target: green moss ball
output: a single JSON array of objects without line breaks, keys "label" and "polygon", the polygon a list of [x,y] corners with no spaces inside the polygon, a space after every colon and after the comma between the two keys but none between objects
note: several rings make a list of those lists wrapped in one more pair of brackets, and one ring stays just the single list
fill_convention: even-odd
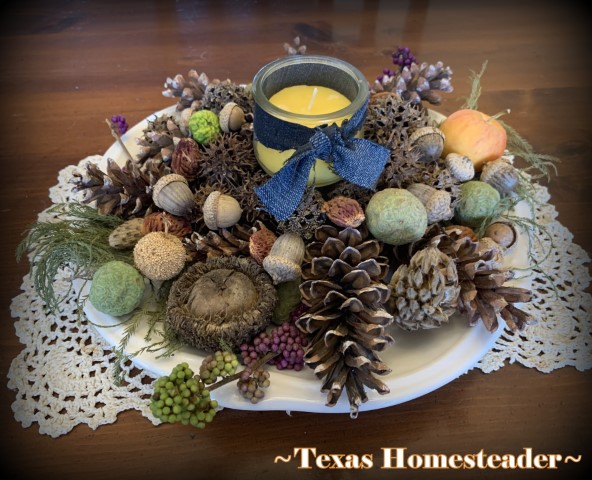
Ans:
[{"label": "green moss ball", "polygon": [[215,139],[221,132],[218,116],[213,112],[209,110],[200,110],[193,113],[189,119],[188,126],[194,140],[203,145],[207,145]]},{"label": "green moss ball", "polygon": [[89,299],[92,305],[99,311],[112,316],[120,316],[128,314],[138,306],[142,299],[145,287],[144,278],[134,267],[121,261],[112,261],[105,264],[98,269],[93,277],[89,295]]},{"label": "green moss ball", "polygon": [[427,227],[428,218],[426,209],[419,199],[405,189],[388,188],[374,194],[368,204],[365,212],[368,229],[375,238],[386,243],[394,245],[401,245],[409,243],[422,237]]},{"label": "green moss ball", "polygon": [[464,183],[461,188],[460,199],[455,209],[455,219],[459,224],[475,228],[479,227],[484,220],[493,213],[500,199],[500,195],[497,190],[485,182],[475,180]]}]

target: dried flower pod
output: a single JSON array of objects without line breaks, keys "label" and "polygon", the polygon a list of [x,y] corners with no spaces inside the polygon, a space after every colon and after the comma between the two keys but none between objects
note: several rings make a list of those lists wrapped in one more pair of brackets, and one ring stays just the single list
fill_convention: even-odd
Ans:
[{"label": "dried flower pod", "polygon": [[263,261],[263,266],[265,270],[272,278],[275,285],[284,282],[298,279],[301,275],[301,265],[304,258],[305,248],[303,240],[297,235],[293,233],[285,233],[278,238],[274,243],[269,253]]},{"label": "dried flower pod", "polygon": [[172,172],[183,176],[188,180],[193,180],[198,176],[200,167],[200,160],[202,156],[202,153],[197,142],[190,138],[183,138],[178,141],[172,154],[171,167]]},{"label": "dried flower pod", "polygon": [[496,189],[499,193],[511,193],[516,189],[520,181],[520,172],[512,165],[501,158],[487,163],[483,167],[480,178],[482,181],[487,183]]},{"label": "dried flower pod", "polygon": [[338,196],[331,199],[323,204],[322,210],[333,223],[341,227],[351,227],[356,228],[362,224],[365,219],[365,215],[361,206],[357,200],[343,196]]},{"label": "dried flower pod", "polygon": [[442,153],[444,146],[444,135],[441,130],[435,127],[428,126],[417,129],[411,133],[409,140],[411,147],[414,148],[420,152],[420,160],[427,163],[437,161]]},{"label": "dried flower pod", "polygon": [[474,178],[475,172],[474,164],[469,157],[455,153],[449,153],[446,157],[445,162],[446,166],[455,178],[462,182],[468,181]]},{"label": "dried flower pod", "polygon": [[259,229],[250,236],[249,243],[249,251],[252,258],[260,265],[264,262],[263,261],[268,255],[273,245],[278,237],[261,222],[257,221]]},{"label": "dried flower pod", "polygon": [[517,232],[514,226],[508,222],[495,222],[490,224],[485,231],[485,236],[490,238],[506,249],[509,249],[516,244],[517,238]]},{"label": "dried flower pod", "polygon": [[242,214],[242,210],[237,200],[230,196],[226,195],[219,191],[214,191],[208,195],[202,209],[205,223],[210,230],[216,230],[220,228],[228,228],[236,224],[239,220]]},{"label": "dried flower pod", "polygon": [[409,191],[420,200],[426,209],[428,216],[428,224],[436,223],[445,220],[449,220],[453,217],[454,212],[451,206],[451,197],[449,193],[444,190],[439,190],[425,184],[419,184],[415,183],[410,185],[407,189]]},{"label": "dried flower pod", "polygon": [[141,230],[143,236],[151,232],[166,232],[180,238],[184,238],[192,233],[191,223],[185,218],[172,215],[165,212],[155,212],[143,218]]},{"label": "dried flower pod", "polygon": [[241,107],[234,102],[228,102],[222,109],[219,114],[219,120],[220,126],[223,132],[228,133],[235,131],[239,131],[245,122],[245,114]]},{"label": "dried flower pod", "polygon": [[152,195],[154,203],[160,208],[174,215],[185,217],[190,216],[195,206],[194,196],[190,189],[186,178],[178,174],[169,174],[160,178],[154,186]]},{"label": "dried flower pod", "polygon": [[123,223],[114,229],[109,236],[108,240],[109,244],[112,248],[124,250],[123,249],[132,248],[144,234],[142,231],[143,218],[134,218]]}]

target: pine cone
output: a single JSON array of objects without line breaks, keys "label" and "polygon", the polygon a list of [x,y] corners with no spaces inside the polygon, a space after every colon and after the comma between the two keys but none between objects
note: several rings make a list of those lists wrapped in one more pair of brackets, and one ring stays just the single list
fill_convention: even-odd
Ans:
[{"label": "pine cone", "polygon": [[317,377],[324,380],[320,391],[327,392],[327,406],[334,406],[345,388],[349,399],[351,416],[356,417],[360,404],[367,401],[365,386],[383,394],[390,392],[388,386],[374,376],[388,374],[391,370],[377,356],[393,339],[385,333],[385,329],[394,319],[383,307],[390,294],[388,286],[381,282],[388,269],[388,260],[380,256],[381,246],[377,240],[365,240],[368,231],[363,224],[359,229],[349,228],[340,230],[327,224],[316,231],[316,241],[308,245],[302,272],[303,282],[300,287],[304,304],[310,307],[296,322],[297,326],[312,337],[305,355],[305,362],[313,368]]},{"label": "pine cone", "polygon": [[161,115],[152,121],[148,121],[148,127],[144,129],[142,137],[135,139],[140,148],[137,158],[138,162],[143,163],[150,159],[164,163],[168,165],[170,164],[176,143],[185,136],[180,129],[179,125],[175,119],[169,115]]},{"label": "pine cone", "polygon": [[498,315],[502,317],[511,330],[524,330],[527,325],[537,323],[530,315],[516,307],[514,303],[532,301],[532,292],[524,288],[505,286],[506,282],[514,278],[514,273],[510,270],[503,270],[495,268],[495,252],[491,249],[480,249],[480,244],[465,236],[459,238],[460,233],[452,229],[449,234],[441,234],[434,237],[431,241],[433,245],[454,259],[456,264],[460,288],[457,307],[459,311],[465,315],[470,325],[474,326],[479,320],[483,322],[488,331],[493,332],[498,329]]},{"label": "pine cone", "polygon": [[141,166],[129,159],[122,169],[114,160],[108,158],[108,164],[105,172],[101,171],[96,164],[90,162],[86,164],[86,170],[84,174],[74,173],[70,183],[74,183],[73,192],[84,191],[83,203],[87,204],[96,201],[97,210],[103,214],[112,214],[126,219],[143,216],[151,212],[154,206],[152,198],[152,188],[161,177],[168,173],[168,168],[163,164],[150,161]]},{"label": "pine cone", "polygon": [[391,291],[389,306],[394,316],[395,323],[406,330],[428,329],[438,327],[447,322],[450,316],[455,310],[460,288],[458,284],[458,278],[456,266],[453,259],[436,248],[432,246],[418,251],[411,259],[409,265],[401,265],[395,272],[389,284]]},{"label": "pine cone", "polygon": [[218,232],[214,231],[210,231],[205,235],[194,232],[186,242],[186,247],[195,261],[224,256],[249,256],[249,239],[253,231],[239,225],[236,225],[230,229],[222,229]]},{"label": "pine cone", "polygon": [[250,88],[234,83],[228,79],[223,81],[215,80],[209,84],[203,96],[201,103],[203,108],[211,110],[218,115],[226,103],[232,102],[236,103],[245,113],[253,112],[253,98]]},{"label": "pine cone", "polygon": [[453,88],[451,82],[452,70],[448,67],[444,67],[443,63],[439,61],[434,65],[424,62],[420,65],[413,63],[408,67],[406,66],[393,75],[386,75],[375,82],[373,89],[375,92],[388,91],[393,91],[399,94],[403,100],[407,100],[413,103],[421,103],[422,99],[432,104],[437,104],[441,103],[442,97],[435,91],[452,92]]},{"label": "pine cone", "polygon": [[179,98],[176,109],[180,111],[192,106],[195,101],[200,101],[209,83],[208,76],[204,73],[198,74],[197,70],[191,69],[188,74],[187,79],[182,75],[178,74],[173,78],[168,77],[164,85],[166,89],[162,92],[163,96],[170,98]]}]

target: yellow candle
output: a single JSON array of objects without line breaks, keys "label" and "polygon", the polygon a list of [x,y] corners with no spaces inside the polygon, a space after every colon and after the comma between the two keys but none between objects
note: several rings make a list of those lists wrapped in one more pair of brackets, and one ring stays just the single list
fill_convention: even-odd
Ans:
[{"label": "yellow candle", "polygon": [[[270,97],[268,102],[291,115],[284,117],[277,113],[273,114],[283,120],[313,128],[319,125],[335,123],[339,125],[352,115],[331,117],[331,113],[336,113],[350,105],[351,101],[341,93],[331,88],[320,86],[297,85],[284,88]],[[294,149],[280,151],[267,147],[259,142],[255,142],[254,147],[260,164],[268,174],[273,174],[279,170],[295,151]],[[340,177],[333,173],[326,162],[318,159],[310,173],[308,183],[320,186],[330,184],[340,180]],[[318,118],[311,117],[311,116],[323,116]]]}]

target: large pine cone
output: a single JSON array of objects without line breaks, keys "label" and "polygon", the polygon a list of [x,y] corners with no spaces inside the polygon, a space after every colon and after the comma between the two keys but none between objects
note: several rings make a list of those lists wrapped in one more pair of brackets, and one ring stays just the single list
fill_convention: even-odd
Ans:
[{"label": "large pine cone", "polygon": [[377,356],[393,339],[385,333],[385,329],[394,319],[383,307],[390,294],[389,287],[380,281],[388,271],[388,260],[380,256],[381,246],[377,240],[364,241],[368,233],[363,225],[360,229],[346,228],[340,231],[334,227],[326,225],[316,231],[316,241],[308,245],[302,273],[304,281],[300,287],[303,303],[311,308],[295,322],[301,330],[311,335],[311,340],[304,358],[306,363],[313,368],[317,377],[323,380],[321,391],[327,393],[327,406],[334,406],[345,388],[348,396],[352,417],[356,416],[360,405],[367,400],[365,386],[384,394],[389,392],[388,386],[374,376],[388,374],[391,370]]},{"label": "large pine cone", "polygon": [[458,278],[456,266],[453,259],[433,246],[418,251],[411,259],[409,265],[402,265],[395,271],[389,285],[392,290],[389,305],[396,324],[406,330],[428,329],[438,327],[447,322],[451,314],[455,311],[460,288],[458,284]]},{"label": "large pine cone", "polygon": [[516,307],[513,303],[526,302],[532,301],[532,292],[528,289],[506,285],[506,282],[514,278],[514,271],[495,268],[496,253],[493,249],[481,248],[478,241],[474,241],[468,237],[461,237],[459,232],[452,229],[447,232],[436,236],[431,240],[431,244],[436,246],[442,251],[455,259],[461,291],[458,300],[457,308],[460,312],[465,314],[471,327],[481,320],[489,332],[495,332],[499,326],[497,316],[501,316],[512,331],[525,329],[527,325],[537,323],[530,315]]},{"label": "large pine cone", "polygon": [[154,205],[152,198],[152,188],[160,178],[170,171],[164,164],[148,161],[142,167],[128,159],[124,167],[120,167],[114,160],[109,159],[105,173],[95,164],[90,162],[86,164],[84,174],[74,173],[70,183],[74,184],[73,191],[84,191],[83,203],[87,204],[95,201],[97,209],[101,214],[111,214],[126,219],[143,216],[150,213],[153,209]]}]

